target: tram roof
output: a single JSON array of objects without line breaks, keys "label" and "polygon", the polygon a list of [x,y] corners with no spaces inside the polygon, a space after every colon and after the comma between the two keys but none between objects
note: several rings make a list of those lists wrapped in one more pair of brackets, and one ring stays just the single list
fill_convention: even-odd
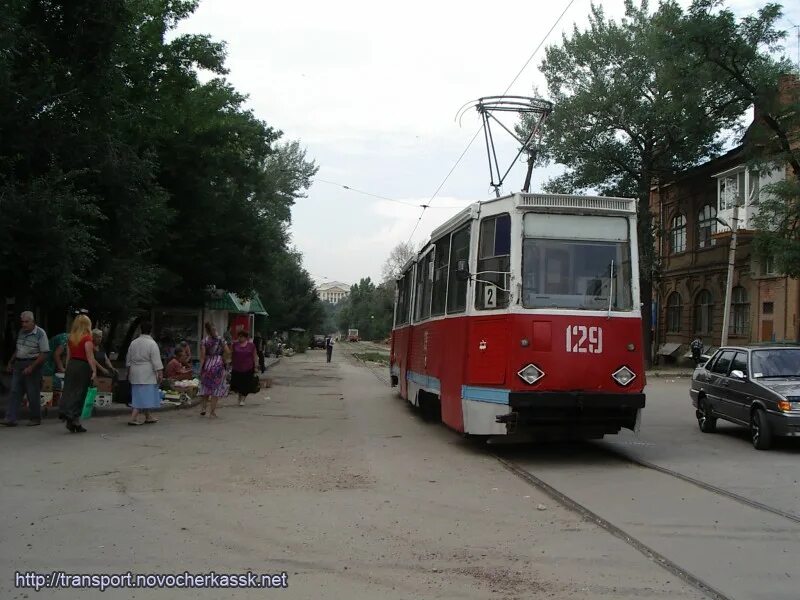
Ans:
[{"label": "tram roof", "polygon": [[[636,214],[636,199],[632,198],[546,193],[548,194],[519,192],[475,202],[467,206],[434,230],[426,242],[425,247],[446,233],[454,230],[479,215],[481,207],[500,202],[507,202],[511,200],[512,207],[522,211],[559,212],[578,214],[613,214],[630,216]],[[416,254],[404,265],[403,270],[418,259]]]},{"label": "tram roof", "polygon": [[478,214],[481,207],[495,203],[512,201],[513,207],[522,211],[535,210],[546,212],[554,211],[572,213],[601,214],[615,214],[636,215],[636,200],[631,198],[561,194],[514,193],[497,198],[493,198],[476,202],[468,206],[433,231],[430,236],[429,243],[449,231],[457,228]]}]

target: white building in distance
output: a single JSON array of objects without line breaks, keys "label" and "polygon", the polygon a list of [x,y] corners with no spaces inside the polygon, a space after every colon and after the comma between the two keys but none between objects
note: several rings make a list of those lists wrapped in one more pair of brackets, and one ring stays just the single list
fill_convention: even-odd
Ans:
[{"label": "white building in distance", "polygon": [[336,304],[348,296],[350,291],[350,285],[340,282],[333,281],[318,285],[316,289],[321,300]]}]

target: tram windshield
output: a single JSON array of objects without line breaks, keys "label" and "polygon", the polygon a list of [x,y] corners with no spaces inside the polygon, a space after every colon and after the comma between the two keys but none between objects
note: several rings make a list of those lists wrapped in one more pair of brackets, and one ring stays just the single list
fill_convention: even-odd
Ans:
[{"label": "tram windshield", "polygon": [[623,217],[526,213],[524,219],[523,266],[523,305],[528,308],[559,308],[591,310],[632,310],[632,276],[630,238],[628,220]]}]

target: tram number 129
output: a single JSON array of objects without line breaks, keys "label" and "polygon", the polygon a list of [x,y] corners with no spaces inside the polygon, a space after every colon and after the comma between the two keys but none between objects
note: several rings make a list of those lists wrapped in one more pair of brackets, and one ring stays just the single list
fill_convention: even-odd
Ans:
[{"label": "tram number 129", "polygon": [[591,353],[598,354],[602,353],[602,327],[594,326],[589,327],[580,325],[569,325],[566,329],[566,351],[574,353]]}]

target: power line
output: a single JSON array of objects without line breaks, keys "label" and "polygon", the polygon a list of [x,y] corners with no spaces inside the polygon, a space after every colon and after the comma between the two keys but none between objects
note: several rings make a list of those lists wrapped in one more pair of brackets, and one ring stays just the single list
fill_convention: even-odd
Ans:
[{"label": "power line", "polygon": [[402,201],[360,190],[351,186],[346,185],[317,177],[313,180],[343,188],[343,189],[379,199],[396,203],[408,206],[417,207],[420,205]]},{"label": "power line", "polygon": [[[422,205],[422,211],[414,227],[407,243],[410,243],[410,241],[416,231],[427,208],[430,207],[433,201],[468,151],[482,130],[483,126],[481,126],[472,137],[466,147],[428,201],[426,205]],[[524,71],[550,35],[560,22],[575,0],[570,0],[565,8],[534,50],[522,67],[502,94],[504,95],[507,93]]]},{"label": "power line", "polygon": [[[351,186],[328,180],[319,178],[315,178],[314,181],[317,181],[342,188],[349,191],[375,198],[400,204],[405,206],[427,208],[427,204],[420,204],[399,200],[376,194],[357,189]],[[435,208],[450,208],[448,207],[432,207]]]}]

